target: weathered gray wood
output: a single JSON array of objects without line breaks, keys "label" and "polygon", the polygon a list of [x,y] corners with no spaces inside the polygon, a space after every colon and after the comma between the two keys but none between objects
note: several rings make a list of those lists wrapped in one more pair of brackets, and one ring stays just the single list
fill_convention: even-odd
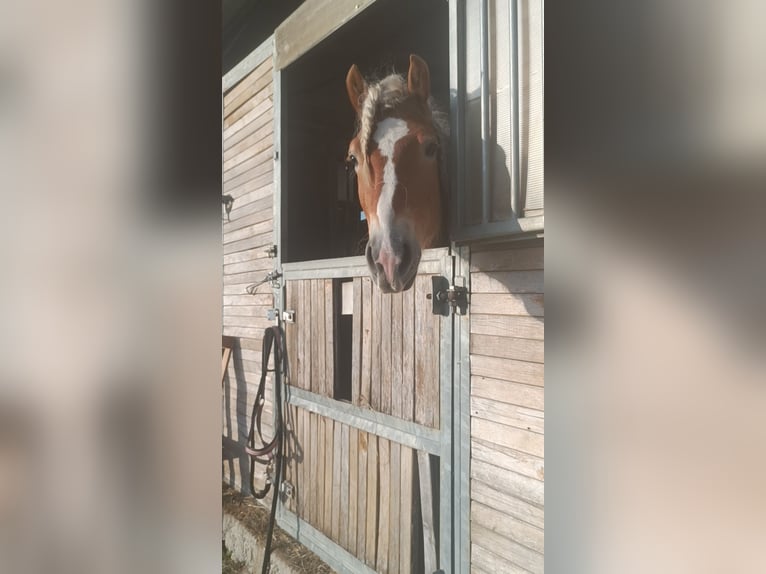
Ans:
[{"label": "weathered gray wood", "polygon": [[392,389],[392,366],[391,345],[392,321],[391,314],[392,306],[391,295],[381,295],[380,327],[381,339],[380,343],[381,363],[380,369],[381,383],[381,400],[380,411],[390,415],[391,411]]},{"label": "weathered gray wood", "polygon": [[324,284],[319,280],[311,280],[306,282],[310,284],[311,316],[311,326],[309,330],[309,336],[311,351],[311,391],[320,394],[325,394],[324,382],[326,377],[324,370],[324,359],[325,355],[324,336],[325,329],[324,304]]},{"label": "weathered gray wood", "polygon": [[432,313],[431,301],[425,297],[431,290],[431,278],[420,274],[415,281],[415,383],[415,421],[433,427],[439,427],[439,316]]},{"label": "weathered gray wood", "polygon": [[358,439],[358,496],[357,519],[357,529],[356,550],[355,555],[363,561],[366,561],[366,530],[367,490],[368,462],[368,433],[359,430]]},{"label": "weathered gray wood", "polygon": [[471,416],[542,434],[544,433],[544,412],[538,410],[505,403],[489,399],[473,396],[471,399]]},{"label": "weathered gray wood", "polygon": [[542,481],[533,479],[479,460],[473,459],[471,465],[471,478],[492,485],[498,491],[503,493],[540,506],[544,506],[544,485]]},{"label": "weathered gray wood", "polygon": [[368,451],[366,514],[365,563],[375,570],[376,564],[376,541],[378,516],[377,512],[378,500],[378,438],[370,433],[367,441]]},{"label": "weathered gray wood", "polygon": [[324,532],[325,502],[325,489],[324,485],[325,477],[325,465],[327,444],[325,440],[327,420],[323,416],[318,416],[318,422],[316,432],[317,441],[318,445],[314,468],[314,480],[316,484],[316,490],[314,495],[316,498],[316,513],[313,525],[319,530]]},{"label": "weathered gray wood", "polygon": [[372,329],[371,280],[365,276],[362,280],[362,351],[360,397],[358,406],[365,407],[371,406],[371,349]]},{"label": "weathered gray wood", "polygon": [[414,421],[415,366],[415,322],[414,287],[404,292],[402,299],[402,360],[401,417],[405,420]]},{"label": "weathered gray wood", "polygon": [[383,573],[389,571],[389,540],[391,528],[390,517],[390,446],[390,442],[382,438],[378,438],[379,458],[379,513],[377,543],[377,553],[376,570]]},{"label": "weathered gray wood", "polygon": [[540,246],[539,247],[521,248],[505,248],[482,251],[475,251],[471,253],[471,272],[482,271],[486,272],[491,271],[509,271],[532,270],[542,270],[544,267],[544,248]]},{"label": "weathered gray wood", "polygon": [[[390,535],[388,543],[388,570],[391,574],[400,572],[399,558],[400,548],[399,532],[402,528],[401,497],[400,469],[401,465],[401,448],[398,443],[390,442],[390,483],[388,500],[381,498],[381,504],[388,504],[389,508],[389,513]],[[381,466],[382,472],[386,471],[385,466]],[[408,522],[410,518],[405,518]]]},{"label": "weathered gray wood", "polygon": [[413,479],[414,453],[409,447],[401,446],[400,489],[401,496],[400,513],[401,517],[400,524],[399,549],[400,556],[399,563],[399,569],[402,574],[412,572],[412,531],[413,509]]},{"label": "weathered gray wood", "polygon": [[309,447],[309,457],[307,463],[311,477],[308,489],[309,500],[308,501],[308,520],[311,525],[317,525],[318,507],[318,488],[321,484],[316,479],[314,474],[317,464],[317,460],[319,448],[318,446],[317,423],[318,415],[310,412],[309,425]]},{"label": "weathered gray wood", "polygon": [[224,121],[224,128],[233,124],[253,109],[265,99],[269,97],[270,93],[273,89],[273,77],[271,73],[267,74],[257,79],[240,97],[238,102],[234,102]]},{"label": "weathered gray wood", "polygon": [[536,271],[514,271],[476,272],[471,274],[471,287],[473,293],[544,293],[544,271],[534,270]]},{"label": "weathered gray wood", "polygon": [[358,523],[359,481],[359,433],[358,429],[351,427],[349,433],[349,446],[348,467],[349,477],[348,482],[349,486],[348,493],[348,544],[347,549],[351,554],[356,555],[358,531],[357,527]]},{"label": "weathered gray wood", "polygon": [[528,548],[542,554],[544,553],[544,533],[543,529],[530,525],[511,516],[507,516],[495,509],[474,501],[471,507],[471,518],[472,524],[478,524],[490,529],[495,532]]},{"label": "weathered gray wood", "polygon": [[267,127],[269,132],[273,132],[274,128],[274,114],[273,109],[269,109],[264,113],[253,119],[240,130],[224,140],[224,154],[233,148],[263,129]]},{"label": "weathered gray wood", "polygon": [[544,340],[544,319],[538,318],[519,316],[487,315],[472,314],[470,319],[471,323],[470,329],[472,334],[481,334],[494,336],[528,338],[529,339]]},{"label": "weathered gray wood", "polygon": [[[274,138],[273,135],[274,131],[272,122],[262,122],[262,125],[256,129],[250,130],[250,125],[247,129],[251,132],[240,140],[239,142],[224,150],[224,169],[227,169],[231,164],[235,164],[256,154],[261,151],[260,146],[261,142],[268,141],[273,145]],[[232,162],[228,166],[227,162]],[[233,207],[232,213],[235,211]]]},{"label": "weathered gray wood", "polygon": [[544,457],[544,438],[541,434],[516,428],[493,422],[477,418],[472,418],[471,423],[471,431],[472,437],[537,456]]},{"label": "weathered gray wood", "polygon": [[544,316],[544,294],[495,294],[475,293],[471,295],[471,313],[498,315],[517,315]]},{"label": "weathered gray wood", "polygon": [[516,517],[516,518],[541,529],[544,528],[544,510],[542,507],[523,500],[512,495],[502,492],[493,485],[474,479],[471,484],[471,494],[472,500],[494,508],[507,515]]},{"label": "weathered gray wood", "polygon": [[532,363],[523,361],[479,355],[474,355],[471,360],[471,375],[482,376],[496,379],[505,380],[532,385],[543,386],[544,382],[544,365],[541,363]]},{"label": "weathered gray wood", "polygon": [[224,232],[223,241],[224,245],[233,243],[239,240],[248,239],[253,237],[273,230],[273,220],[270,218],[252,225],[230,232]]},{"label": "weathered gray wood", "polygon": [[253,70],[246,75],[223,96],[224,113],[225,115],[253,95],[253,87],[258,80],[273,73],[273,58],[271,54],[267,54],[261,62],[257,64]]},{"label": "weathered gray wood", "polygon": [[371,407],[377,411],[381,411],[381,335],[382,331],[381,324],[381,315],[382,297],[380,289],[372,286],[371,297],[372,320],[371,327],[371,363],[370,367],[371,371]]},{"label": "weathered gray wood", "polygon": [[342,424],[336,422],[334,426],[333,448],[334,452],[332,486],[332,516],[331,514],[332,537],[333,541],[340,542],[340,519],[341,497],[341,478],[342,456],[342,446],[341,442],[342,432]]},{"label": "weathered gray wood", "polygon": [[402,335],[402,331],[403,323],[402,319],[403,305],[403,295],[401,293],[391,295],[391,310],[390,314],[391,326],[391,348],[390,352],[391,360],[391,413],[393,416],[402,417],[402,367],[403,363],[402,350],[403,346]]},{"label": "weathered gray wood", "polygon": [[434,520],[433,503],[432,475],[431,473],[428,453],[419,450],[417,454],[421,509],[423,526],[423,548],[425,572],[435,572],[437,568],[437,561],[435,539],[435,534],[437,527]]},{"label": "weathered gray wood", "polygon": [[[268,231],[252,237],[224,245],[224,254],[230,254],[267,247],[271,242],[273,238],[273,232]],[[232,292],[230,293],[224,292],[225,295],[240,295],[244,294],[244,291],[240,292]]]},{"label": "weathered gray wood", "polygon": [[477,376],[471,377],[471,390],[472,396],[476,396],[506,403],[525,407],[542,411],[544,407],[544,389],[540,387]]},{"label": "weathered gray wood", "polygon": [[540,340],[526,339],[477,334],[473,334],[470,338],[470,351],[472,355],[481,355],[499,357],[524,361],[542,363],[544,362],[544,342]]},{"label": "weathered gray wood", "polygon": [[472,541],[481,546],[487,548],[492,548],[498,555],[510,557],[513,563],[526,570],[533,573],[542,573],[544,570],[544,560],[542,555],[522,545],[502,536],[483,526],[476,524],[472,524]]},{"label": "weathered gray wood", "polygon": [[340,484],[340,506],[339,510],[340,518],[339,535],[338,542],[343,548],[348,549],[349,545],[349,446],[349,426],[344,424],[341,427],[341,461]]},{"label": "weathered gray wood", "polygon": [[324,438],[325,444],[325,465],[324,488],[324,508],[323,531],[327,537],[332,537],[332,515],[333,511],[332,502],[332,496],[334,456],[334,427],[336,423],[331,419],[325,419],[325,434]]},{"label": "weathered gray wood", "polygon": [[[273,156],[274,150],[272,142],[264,141],[254,145],[262,148],[254,155],[235,165],[231,165],[225,168],[223,175],[223,180],[226,185],[242,174],[251,173],[257,168],[267,163],[273,161]],[[257,173],[264,173],[266,170],[261,170]]]},{"label": "weathered gray wood", "polygon": [[260,100],[257,105],[251,109],[243,116],[237,119],[237,121],[225,127],[223,131],[223,137],[224,141],[230,138],[245,127],[249,123],[253,121],[263,114],[272,109],[273,105],[273,94],[271,88],[266,88],[269,90],[264,93],[265,97]]},{"label": "weathered gray wood", "polygon": [[275,69],[281,69],[297,59],[303,54],[371,4],[375,0],[309,0],[304,3],[277,28],[274,33],[275,49]]},{"label": "weathered gray wood", "polygon": [[505,557],[501,557],[477,544],[471,544],[471,572],[479,574],[529,574],[528,571],[508,561]]},{"label": "weathered gray wood", "polygon": [[362,347],[362,284],[361,278],[358,277],[353,279],[354,290],[352,329],[352,363],[351,372],[352,404],[356,405],[360,405],[361,379]]}]

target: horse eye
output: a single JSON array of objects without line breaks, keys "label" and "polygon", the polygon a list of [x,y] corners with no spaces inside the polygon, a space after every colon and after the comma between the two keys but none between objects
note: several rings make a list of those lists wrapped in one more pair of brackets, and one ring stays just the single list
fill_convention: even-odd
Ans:
[{"label": "horse eye", "polygon": [[349,154],[346,160],[346,169],[348,170],[353,169],[357,166],[358,162],[356,157],[352,154]]},{"label": "horse eye", "polygon": [[426,146],[424,152],[427,157],[431,158],[435,157],[438,150],[438,145],[435,141],[430,141]]}]

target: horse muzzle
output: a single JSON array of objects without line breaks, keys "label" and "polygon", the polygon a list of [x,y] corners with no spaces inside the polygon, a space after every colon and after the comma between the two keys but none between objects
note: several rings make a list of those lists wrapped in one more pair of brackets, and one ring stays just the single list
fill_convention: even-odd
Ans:
[{"label": "horse muzzle", "polygon": [[368,242],[365,254],[372,279],[384,293],[401,292],[411,288],[414,283],[421,255],[421,250],[418,242],[410,238],[393,236],[381,241],[373,238]]}]

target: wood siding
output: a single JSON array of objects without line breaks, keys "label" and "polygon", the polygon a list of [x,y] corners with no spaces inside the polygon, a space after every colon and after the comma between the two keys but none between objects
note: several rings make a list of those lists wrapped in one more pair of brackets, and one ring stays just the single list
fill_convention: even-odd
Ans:
[{"label": "wood siding", "polygon": [[[238,343],[233,351],[224,382],[223,426],[224,446],[223,479],[235,488],[248,491],[249,460],[243,449],[247,439],[248,427],[261,372],[261,350],[264,329],[274,323],[266,319],[266,310],[274,306],[273,295],[268,285],[263,285],[254,296],[247,293],[247,286],[260,280],[274,268],[274,260],[267,257],[266,250],[273,242],[273,157],[274,153],[273,72],[272,56],[267,52],[253,69],[223,94],[223,171],[224,193],[233,196],[234,202],[229,217],[223,220],[223,334],[235,338]],[[270,375],[267,383],[263,425],[264,436],[269,440],[272,435],[272,381]],[[263,467],[256,466],[255,486],[263,487]]]},{"label": "wood siding", "polygon": [[544,320],[543,247],[541,241],[521,246],[475,250],[471,256],[471,491],[471,566],[475,572],[544,572]]}]

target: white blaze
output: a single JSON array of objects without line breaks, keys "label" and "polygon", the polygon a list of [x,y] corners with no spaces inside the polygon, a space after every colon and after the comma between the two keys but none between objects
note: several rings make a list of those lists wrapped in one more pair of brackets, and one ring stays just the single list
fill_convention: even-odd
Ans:
[{"label": "white blaze", "polygon": [[377,216],[383,232],[383,241],[388,244],[388,237],[387,228],[393,224],[394,215],[393,202],[397,181],[395,167],[393,159],[396,143],[409,133],[406,121],[399,118],[387,118],[379,122],[373,136],[381,154],[386,160],[383,173],[383,185],[377,206]]}]

